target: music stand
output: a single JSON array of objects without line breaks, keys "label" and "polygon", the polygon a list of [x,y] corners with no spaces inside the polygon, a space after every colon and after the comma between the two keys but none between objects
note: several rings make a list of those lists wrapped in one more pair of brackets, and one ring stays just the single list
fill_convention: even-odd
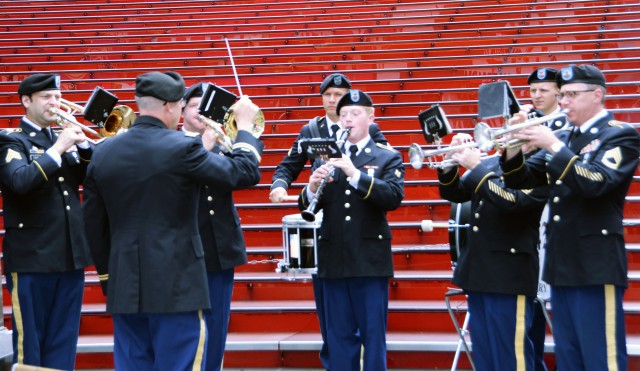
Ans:
[{"label": "music stand", "polygon": [[201,115],[214,121],[221,124],[224,122],[224,118],[229,109],[237,99],[236,95],[212,83],[203,83],[203,95],[199,106],[199,110]]},{"label": "music stand", "polygon": [[338,158],[342,157],[342,153],[335,139],[331,138],[313,138],[300,141],[301,153],[305,153],[308,158],[319,159],[325,161],[331,158]]},{"label": "music stand", "polygon": [[442,138],[452,132],[452,129],[444,112],[444,111],[439,104],[436,104],[431,107],[419,113],[418,118],[425,138],[428,143],[440,143]]},{"label": "music stand", "polygon": [[482,119],[488,119],[498,117],[509,118],[520,111],[520,106],[514,93],[507,81],[498,81],[498,82],[483,84],[479,87],[478,94],[478,116]]},{"label": "music stand", "polygon": [[101,87],[97,86],[94,90],[83,110],[83,115],[85,119],[102,128],[113,109],[118,101],[118,98],[114,95]]}]

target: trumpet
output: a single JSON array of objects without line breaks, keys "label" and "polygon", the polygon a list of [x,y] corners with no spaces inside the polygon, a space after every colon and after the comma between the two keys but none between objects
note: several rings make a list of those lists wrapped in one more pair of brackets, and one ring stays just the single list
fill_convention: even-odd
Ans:
[{"label": "trumpet", "polygon": [[137,117],[134,111],[131,107],[124,105],[119,105],[114,107],[110,114],[108,116],[103,125],[100,129],[100,133],[101,137],[109,137],[115,135],[122,130],[125,130],[132,126],[133,123]]},{"label": "trumpet", "polygon": [[[477,148],[478,144],[474,142],[464,144],[428,151],[423,151],[421,147],[416,143],[411,143],[409,150],[409,159],[411,164],[414,169],[421,169],[425,163],[426,163],[429,168],[445,168],[458,165],[456,161],[452,159],[447,159],[439,161],[434,161],[434,157],[445,155],[449,153],[469,148]],[[425,157],[428,161],[424,161]]]},{"label": "trumpet", "polygon": [[206,117],[198,113],[197,119],[208,126],[218,135],[218,140],[217,138],[218,143],[222,146],[224,152],[228,153],[232,153],[232,145],[230,137],[225,134],[221,129],[221,125],[213,120]]},{"label": "trumpet", "polygon": [[[66,112],[62,110],[51,107],[49,111],[52,115],[56,115],[57,119],[56,121],[58,125],[62,125],[62,121],[66,121],[80,127],[84,131],[94,135],[100,137],[99,133],[85,125],[78,122],[73,115]],[[95,145],[97,142],[90,138],[86,140]]]},{"label": "trumpet", "polygon": [[[329,179],[333,176],[335,169],[330,163],[330,171],[326,177],[321,180],[317,190],[312,200],[307,208],[300,213],[303,219],[309,222],[315,221],[316,207],[322,195],[324,189]],[[340,137],[337,141],[340,149],[343,150],[344,145],[350,133],[351,128],[346,128],[342,133]]]},{"label": "trumpet", "polygon": [[[62,98],[60,104],[60,109],[51,108],[49,112],[57,116],[58,125],[63,120],[78,126],[84,131],[92,135],[100,138],[109,137],[117,134],[120,130],[129,128],[136,119],[136,115],[134,111],[131,107],[124,105],[115,106],[111,111],[102,125],[99,122],[100,133],[77,121],[74,114],[79,112],[85,114],[86,107],[77,104]],[[95,144],[95,141],[91,140],[89,141]]]},{"label": "trumpet", "polygon": [[505,135],[519,131],[526,128],[536,126],[555,119],[560,118],[566,115],[565,111],[560,112],[528,120],[522,123],[513,125],[503,129],[493,129],[483,122],[478,123],[474,130],[474,138],[477,143],[479,143],[479,148],[485,152],[495,148],[499,150],[518,147],[527,142],[526,140],[517,139],[509,140],[508,141],[503,138]]}]

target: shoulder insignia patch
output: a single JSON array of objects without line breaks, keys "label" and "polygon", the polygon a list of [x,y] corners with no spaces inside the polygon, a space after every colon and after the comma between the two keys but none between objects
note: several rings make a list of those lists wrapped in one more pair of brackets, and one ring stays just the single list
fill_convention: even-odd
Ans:
[{"label": "shoulder insignia patch", "polygon": [[621,163],[622,159],[622,155],[621,151],[619,147],[615,147],[605,152],[601,160],[604,165],[614,170],[618,169]]},{"label": "shoulder insignia patch", "polygon": [[609,126],[621,128],[627,127],[631,126],[628,123],[616,120],[612,120],[608,122],[608,124]]},{"label": "shoulder insignia patch", "polygon": [[380,148],[388,150],[392,152],[397,152],[394,148],[387,144],[376,143],[376,146]]},{"label": "shoulder insignia patch", "polygon": [[8,149],[5,158],[5,163],[9,163],[13,160],[22,160],[21,154],[18,152],[12,149]]},{"label": "shoulder insignia patch", "polygon": [[193,137],[191,138],[199,136],[199,133],[195,132],[192,132],[184,131],[184,135],[187,137]]}]

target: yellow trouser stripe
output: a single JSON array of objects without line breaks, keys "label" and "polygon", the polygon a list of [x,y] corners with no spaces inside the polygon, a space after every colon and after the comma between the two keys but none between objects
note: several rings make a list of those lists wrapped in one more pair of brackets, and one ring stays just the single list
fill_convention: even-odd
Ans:
[{"label": "yellow trouser stripe", "polygon": [[202,368],[203,357],[205,344],[206,340],[206,328],[202,313],[202,310],[198,310],[198,316],[200,324],[200,334],[194,362],[192,370],[195,371],[200,371]]},{"label": "yellow trouser stripe", "polygon": [[526,371],[524,342],[525,334],[526,297],[523,295],[518,295],[517,298],[516,319],[515,334],[515,341],[514,346],[516,361],[517,370]]},{"label": "yellow trouser stripe", "polygon": [[616,327],[616,310],[615,289],[615,285],[604,285],[605,317],[605,332],[606,340],[608,371],[618,371],[617,358],[617,350]]},{"label": "yellow trouser stripe", "polygon": [[24,358],[24,329],[19,298],[18,293],[18,273],[12,272],[11,274],[13,283],[13,287],[11,295],[12,297],[12,305],[13,315],[16,327],[16,331],[18,332],[17,347],[17,363],[23,364]]}]

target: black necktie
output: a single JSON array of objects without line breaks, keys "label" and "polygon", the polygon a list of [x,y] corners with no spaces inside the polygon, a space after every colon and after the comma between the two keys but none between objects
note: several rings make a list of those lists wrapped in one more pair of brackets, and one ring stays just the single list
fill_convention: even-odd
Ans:
[{"label": "black necktie", "polygon": [[42,128],[42,131],[43,133],[51,143],[53,143],[52,136],[49,128]]},{"label": "black necktie", "polygon": [[334,139],[338,138],[337,137],[337,133],[340,128],[340,126],[336,124],[332,124],[334,125],[331,125],[332,135],[330,136]]},{"label": "black necktie", "polygon": [[358,151],[358,146],[354,144],[349,147],[350,157],[352,161],[356,158],[356,154]]}]

